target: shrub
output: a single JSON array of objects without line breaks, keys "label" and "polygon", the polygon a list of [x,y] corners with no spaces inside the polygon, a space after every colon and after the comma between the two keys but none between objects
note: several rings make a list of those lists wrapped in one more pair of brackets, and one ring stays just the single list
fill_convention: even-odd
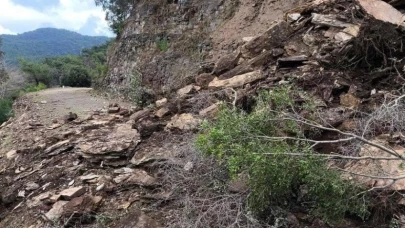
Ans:
[{"label": "shrub", "polygon": [[0,124],[8,120],[12,115],[12,100],[8,99],[0,99]]},{"label": "shrub", "polygon": [[[273,138],[286,136],[297,137],[304,137],[304,129],[295,121],[280,119],[280,112],[293,111],[297,113],[305,111],[310,113],[314,112],[311,99],[305,94],[290,88],[281,88],[261,93],[257,98],[257,103],[255,108],[250,114],[234,109],[223,107],[215,123],[203,123],[204,132],[196,139],[196,146],[205,154],[215,156],[226,164],[232,177],[236,178],[240,173],[246,173],[250,176],[248,183],[251,190],[248,206],[258,217],[265,217],[269,215],[274,207],[283,207],[287,209],[298,207],[306,208],[314,215],[322,217],[325,221],[338,221],[348,212],[364,218],[367,213],[367,206],[360,193],[362,189],[350,181],[341,178],[340,173],[327,167],[324,161],[315,156],[311,156],[313,152],[306,142],[290,140],[277,140]],[[305,153],[309,156],[299,158],[290,156],[285,153]],[[293,101],[295,97],[300,97],[299,102]]]},{"label": "shrub", "polygon": [[88,71],[85,67],[79,66],[72,66],[67,69],[66,72],[61,81],[63,86],[80,87],[90,87],[91,85],[91,77]]},{"label": "shrub", "polygon": [[38,85],[32,85],[34,84],[27,85],[24,89],[23,93],[35,92],[46,89],[48,87],[45,84],[40,82]]},{"label": "shrub", "polygon": [[169,49],[169,43],[167,38],[165,36],[165,38],[158,40],[156,43],[157,46],[160,51],[165,52]]}]

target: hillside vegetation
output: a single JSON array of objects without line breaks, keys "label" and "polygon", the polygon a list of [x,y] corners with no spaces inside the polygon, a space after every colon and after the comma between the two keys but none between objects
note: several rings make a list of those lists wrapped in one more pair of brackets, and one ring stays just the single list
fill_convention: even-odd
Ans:
[{"label": "hillside vegetation", "polygon": [[39,60],[47,57],[51,57],[69,55],[79,55],[83,49],[103,44],[111,38],[101,36],[97,37],[85,36],[78,33],[62,29],[48,28],[42,28],[34,31],[24,33],[17,35],[2,35],[0,36],[3,40],[3,45],[2,50],[5,54],[5,61],[7,65],[14,65],[18,64],[18,58],[22,57],[31,60]]}]

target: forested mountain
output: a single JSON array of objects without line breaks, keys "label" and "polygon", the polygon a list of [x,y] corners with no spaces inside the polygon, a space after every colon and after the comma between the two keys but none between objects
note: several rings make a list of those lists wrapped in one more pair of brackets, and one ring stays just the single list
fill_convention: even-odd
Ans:
[{"label": "forested mountain", "polygon": [[18,63],[18,58],[21,57],[32,60],[40,60],[46,57],[50,57],[68,55],[75,55],[80,54],[83,49],[103,44],[111,38],[99,36],[100,37],[85,36],[78,33],[62,29],[48,28],[42,28],[33,31],[24,33],[17,35],[0,35],[3,40],[2,50],[5,54],[5,60],[8,65],[14,65]]}]

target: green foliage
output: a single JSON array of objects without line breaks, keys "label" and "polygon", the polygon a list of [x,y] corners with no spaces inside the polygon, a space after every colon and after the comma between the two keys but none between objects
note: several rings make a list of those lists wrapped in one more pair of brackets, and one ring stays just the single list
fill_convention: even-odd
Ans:
[{"label": "green foliage", "polygon": [[46,85],[40,82],[38,85],[27,85],[22,92],[26,93],[35,92],[46,89],[47,87]]},{"label": "green foliage", "polygon": [[136,2],[136,0],[95,0],[96,5],[98,6],[102,6],[103,10],[106,11],[106,19],[109,23],[110,27],[117,36],[120,36],[125,21],[128,17],[130,14],[132,9]]},{"label": "green foliage", "polygon": [[5,54],[5,60],[8,65],[18,65],[18,58],[24,58],[33,61],[40,61],[48,57],[62,56],[67,55],[79,55],[84,48],[90,48],[97,45],[101,45],[110,40],[108,37],[101,37],[85,36],[78,33],[62,29],[46,28],[42,28],[29,32],[16,35],[0,35],[3,40],[3,50]]},{"label": "green foliage", "polygon": [[33,83],[34,83],[39,86],[39,82],[49,86],[51,82],[50,71],[50,70],[49,66],[43,63],[38,63],[29,61],[24,59],[20,59],[20,62],[21,70],[27,74],[28,78],[27,77],[28,82]]},{"label": "green foliage", "polygon": [[160,51],[165,52],[169,49],[169,43],[167,37],[166,37],[162,39],[160,39],[157,41],[156,42],[157,47]]},{"label": "green foliage", "polygon": [[100,82],[107,72],[106,60],[107,50],[109,43],[100,46],[96,46],[90,49],[84,49],[82,54],[78,56],[69,55],[58,57],[46,58],[40,62],[34,62],[22,59],[20,62],[21,69],[28,75],[29,82],[37,83],[42,82],[48,86],[59,85],[77,87],[87,87],[91,86],[93,81],[96,84]]},{"label": "green foliage", "polygon": [[140,85],[142,85],[142,80],[141,76],[139,72],[134,72],[131,76],[130,80],[130,85],[127,96],[129,99],[131,101],[137,104],[138,105],[143,106],[144,101],[144,97],[145,93],[144,92],[144,88]]},{"label": "green foliage", "polygon": [[[320,216],[327,221],[338,221],[348,212],[364,218],[367,213],[367,206],[358,194],[362,190],[350,181],[341,178],[338,172],[327,167],[324,161],[314,155],[308,144],[294,140],[275,140],[268,137],[281,137],[285,136],[298,137],[304,137],[304,129],[296,122],[280,118],[280,112],[313,112],[313,106],[310,98],[305,94],[290,88],[281,88],[261,93],[257,98],[257,104],[254,110],[249,114],[233,109],[223,107],[215,123],[203,123],[204,132],[196,139],[196,145],[203,153],[214,156],[226,164],[232,177],[236,178],[238,174],[247,172],[249,176],[249,185],[251,189],[249,200],[249,207],[257,216],[268,216],[273,206],[288,207],[303,207],[310,211],[313,215]],[[303,153],[308,155],[301,157],[293,157],[285,153]],[[295,102],[293,97],[301,97],[300,102]]]},{"label": "green foliage", "polygon": [[0,124],[8,120],[12,115],[12,100],[10,99],[0,99]]},{"label": "green foliage", "polygon": [[85,66],[73,66],[66,70],[68,71],[66,75],[62,78],[62,85],[64,85],[74,87],[87,87],[91,86],[91,78],[89,73]]}]

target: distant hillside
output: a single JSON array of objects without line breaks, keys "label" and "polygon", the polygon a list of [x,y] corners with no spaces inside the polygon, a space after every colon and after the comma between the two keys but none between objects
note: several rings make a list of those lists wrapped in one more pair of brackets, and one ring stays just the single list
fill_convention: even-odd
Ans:
[{"label": "distant hillside", "polygon": [[71,55],[80,54],[81,50],[85,48],[89,48],[94,46],[103,44],[111,38],[101,36],[97,37],[89,36],[85,36],[78,33],[62,29],[48,28],[42,28],[33,31],[15,35],[0,35],[3,41],[3,44],[1,48],[5,53],[5,60],[8,65],[14,65],[18,62],[18,58],[21,57],[32,60],[40,60],[46,57],[61,56],[71,54]]}]

